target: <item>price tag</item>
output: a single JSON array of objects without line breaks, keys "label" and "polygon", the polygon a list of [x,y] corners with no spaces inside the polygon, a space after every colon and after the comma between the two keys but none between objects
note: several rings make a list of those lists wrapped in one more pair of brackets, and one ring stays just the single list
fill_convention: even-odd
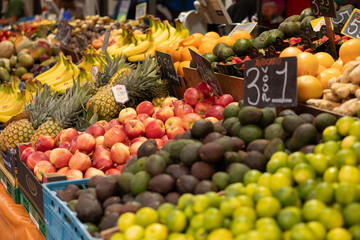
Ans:
[{"label": "price tag", "polygon": [[105,53],[107,49],[109,41],[110,33],[111,32],[107,27],[105,34],[104,39],[101,50],[102,53]]},{"label": "price tag", "polygon": [[122,0],[120,7],[118,16],[117,17],[117,21],[125,21],[127,17],[128,11],[130,7],[131,0]]},{"label": "price tag", "polygon": [[71,37],[73,27],[67,23],[61,22],[60,22],[58,26],[58,28],[57,32],[55,36],[56,41],[57,40],[64,45],[67,45]]},{"label": "price tag", "polygon": [[249,22],[251,23],[239,24],[229,33],[229,36],[233,36],[234,33],[239,30],[244,30],[250,33],[251,33],[253,29],[254,29],[257,24],[257,22]]},{"label": "price tag", "polygon": [[[315,19],[311,21],[310,22],[311,25],[313,29],[313,31],[318,32],[321,30],[321,27],[326,25],[325,19],[324,17],[320,17],[320,18]],[[332,27],[333,29],[333,26],[331,23]]]},{"label": "price tag", "polygon": [[267,59],[263,58],[246,61],[244,67],[244,104],[249,106],[264,107],[276,107],[297,106],[297,57],[285,57],[283,58],[269,58]]},{"label": "price tag", "polygon": [[190,49],[189,48],[192,59],[196,64],[197,68],[197,70],[203,82],[204,81],[205,82],[210,86],[220,95],[222,95],[222,91],[220,86],[215,75],[212,67],[210,62],[205,58],[199,54]]},{"label": "price tag", "polygon": [[116,85],[111,88],[116,102],[119,103],[124,104],[129,101],[128,92],[127,94],[126,86],[124,85]]},{"label": "price tag", "polygon": [[91,71],[91,77],[93,82],[95,83],[97,79],[97,77],[99,70],[98,66],[94,65],[93,64]]},{"label": "price tag", "polygon": [[345,26],[345,24],[349,18],[352,12],[352,10],[350,9],[347,9],[339,11],[336,13],[336,18],[331,18],[332,23],[334,27],[336,27],[340,24],[344,24]]},{"label": "price tag", "polygon": [[360,10],[358,9],[354,9],[350,17],[342,30],[342,34],[355,38],[360,39]]},{"label": "price tag", "polygon": [[336,18],[336,12],[334,2],[334,0],[310,0],[311,7],[312,11],[315,15],[329,17]]},{"label": "price tag", "polygon": [[138,4],[136,7],[136,12],[135,16],[137,17],[135,17],[137,20],[145,17],[146,15],[147,4],[145,1],[144,3]]},{"label": "price tag", "polygon": [[157,60],[161,67],[162,72],[162,76],[163,78],[168,80],[171,84],[178,86],[182,85],[181,84],[177,74],[176,73],[176,69],[175,69],[173,61],[171,55],[162,52],[156,51],[155,50]]}]

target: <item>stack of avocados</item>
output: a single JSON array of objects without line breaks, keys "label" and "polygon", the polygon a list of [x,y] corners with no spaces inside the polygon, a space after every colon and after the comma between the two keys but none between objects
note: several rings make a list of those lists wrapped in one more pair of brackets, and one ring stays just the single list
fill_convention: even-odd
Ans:
[{"label": "stack of avocados", "polygon": [[312,8],[307,8],[302,11],[300,15],[294,15],[287,18],[279,25],[278,29],[280,30],[288,37],[298,36],[301,32],[301,31],[305,30],[306,26],[309,26],[311,30],[311,24],[310,22],[316,18],[311,9]]}]

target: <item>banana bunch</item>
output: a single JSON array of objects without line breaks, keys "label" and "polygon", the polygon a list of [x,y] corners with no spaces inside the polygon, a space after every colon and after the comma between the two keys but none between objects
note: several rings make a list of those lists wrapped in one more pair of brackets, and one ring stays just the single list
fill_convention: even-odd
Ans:
[{"label": "banana bunch", "polygon": [[97,53],[97,51],[91,46],[86,49],[86,50],[82,52],[83,60],[78,66],[78,68],[82,68],[86,71],[90,73],[91,73],[92,68],[95,64],[97,66],[100,72],[103,72],[104,58],[105,57],[101,54]]},{"label": "banana bunch", "polygon": [[14,89],[12,85],[12,83],[8,83],[6,82],[0,86],[0,122],[4,123],[8,121],[14,116],[20,113],[24,110],[24,106],[26,99],[26,90],[21,90],[21,92],[17,93]]},{"label": "banana bunch", "polygon": [[62,92],[66,92],[63,90],[68,88],[72,87],[73,83],[73,79],[77,79],[80,73],[80,69],[71,61],[72,60],[67,58],[61,53],[60,52],[59,60],[54,66],[47,71],[37,76],[35,79],[43,84],[50,85],[52,90]]}]

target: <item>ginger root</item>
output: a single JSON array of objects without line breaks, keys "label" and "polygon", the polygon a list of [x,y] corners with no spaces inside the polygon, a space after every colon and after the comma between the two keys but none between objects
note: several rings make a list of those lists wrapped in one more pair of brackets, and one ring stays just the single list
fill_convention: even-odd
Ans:
[{"label": "ginger root", "polygon": [[319,108],[332,111],[335,108],[340,106],[342,104],[335,102],[323,99],[310,99],[306,101],[306,104],[318,107]]},{"label": "ginger root", "polygon": [[349,77],[350,81],[354,84],[360,84],[360,60],[359,63],[355,69],[349,73]]},{"label": "ginger root", "polygon": [[360,88],[360,86],[350,83],[333,83],[331,86],[331,90],[333,95],[341,99],[345,99],[349,97],[351,95],[355,94],[355,91]]},{"label": "ginger root", "polygon": [[323,98],[324,100],[328,100],[334,102],[340,102],[341,99],[334,95],[330,89],[327,89],[323,90]]},{"label": "ginger root", "polygon": [[334,112],[339,114],[351,116],[356,115],[358,108],[359,110],[360,104],[360,100],[356,98],[353,98],[341,104],[340,106],[333,109]]},{"label": "ginger root", "polygon": [[340,78],[340,82],[343,83],[347,83],[351,82],[350,78],[350,74],[356,67],[360,65],[360,61],[355,61],[351,63],[350,63],[346,70],[343,73],[339,78]]}]

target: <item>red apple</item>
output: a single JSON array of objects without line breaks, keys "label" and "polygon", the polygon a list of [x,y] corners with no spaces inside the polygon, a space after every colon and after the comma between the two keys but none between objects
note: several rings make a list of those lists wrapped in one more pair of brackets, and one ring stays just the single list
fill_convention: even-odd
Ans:
[{"label": "red apple", "polygon": [[156,142],[158,148],[161,148],[164,144],[163,140],[161,138],[158,138],[154,139]]},{"label": "red apple", "polygon": [[31,154],[35,152],[35,149],[32,147],[28,147],[22,151],[20,155],[21,160],[25,162],[26,163],[29,156]]},{"label": "red apple", "polygon": [[178,117],[177,117],[173,116],[175,117],[170,117],[170,118],[166,120],[165,124],[165,128],[166,130],[170,127],[176,125],[176,126],[180,126],[182,127],[183,122],[182,118]]},{"label": "red apple", "polygon": [[27,159],[26,163],[30,170],[33,170],[36,164],[41,161],[49,161],[49,158],[42,152],[37,151],[35,152],[30,154]]},{"label": "red apple", "polygon": [[231,105],[238,106],[240,104],[237,102],[232,102],[227,105]]},{"label": "red apple", "polygon": [[42,175],[46,173],[54,173],[56,172],[56,168],[51,162],[47,161],[41,161],[37,163],[36,164],[34,167],[34,172],[37,178],[41,183],[43,178],[43,176]]},{"label": "red apple", "polygon": [[77,146],[78,150],[87,153],[85,154],[90,154],[94,149],[96,144],[96,140],[94,136],[88,133],[85,133],[81,135],[77,138]]},{"label": "red apple", "polygon": [[38,151],[44,152],[48,150],[52,150],[55,146],[55,139],[48,135],[40,135],[36,140],[34,146],[35,144],[35,149]]},{"label": "red apple", "polygon": [[117,143],[113,145],[110,151],[111,160],[115,163],[117,164],[121,164],[125,163],[126,159],[130,154],[129,147],[128,147],[122,143]]},{"label": "red apple", "polygon": [[115,168],[112,168],[110,169],[105,172],[105,175],[114,175],[122,173],[120,172],[122,171]]},{"label": "red apple", "polygon": [[142,122],[148,118],[149,118],[149,115],[144,113],[143,114],[139,114],[138,117],[138,119]]},{"label": "red apple", "polygon": [[114,165],[111,159],[110,158],[102,157],[103,158],[99,158],[95,160],[93,160],[92,167],[96,168],[97,169],[101,169],[99,170],[105,171],[111,168],[113,168]]},{"label": "red apple", "polygon": [[62,174],[65,174],[67,178],[67,180],[69,180],[83,179],[83,174],[80,170],[74,169],[69,169]]},{"label": "red apple", "polygon": [[100,136],[96,138],[96,146],[103,145],[104,145],[104,136]]},{"label": "red apple", "polygon": [[192,88],[188,88],[184,93],[184,99],[186,103],[192,105],[190,106],[194,106],[199,102],[204,100],[204,94],[196,88],[190,87]]},{"label": "red apple", "polygon": [[147,101],[144,101],[140,103],[136,108],[137,113],[140,114],[144,113],[149,115],[149,116],[153,115],[155,110],[153,104],[151,102]]},{"label": "red apple", "polygon": [[160,120],[164,123],[166,122],[166,120],[174,116],[174,112],[172,108],[170,107],[163,107],[159,109],[156,113],[156,118]]},{"label": "red apple", "polygon": [[53,150],[49,150],[44,153],[47,157],[49,159],[50,159],[51,151]]},{"label": "red apple", "polygon": [[167,135],[165,135],[161,138],[164,143],[164,144],[169,141],[169,139]]},{"label": "red apple", "polygon": [[129,115],[132,114],[138,115],[137,114],[137,113],[135,109],[133,108],[128,107],[130,108],[125,108],[120,111],[118,118],[119,122],[123,122],[124,118]]},{"label": "red apple", "polygon": [[60,142],[60,138],[64,130],[62,129],[57,135],[55,139],[55,141],[58,145]]},{"label": "red apple", "polygon": [[71,142],[75,137],[79,135],[78,131],[76,129],[72,128],[68,128],[68,129],[63,130],[60,136],[60,139],[59,143],[66,142]]},{"label": "red apple", "polygon": [[213,123],[213,124],[219,121],[217,118],[213,117],[208,117],[204,119],[207,120]]},{"label": "red apple", "polygon": [[99,125],[103,127],[104,127],[109,123],[105,120],[99,120],[101,121],[97,121],[95,124]]},{"label": "red apple", "polygon": [[216,106],[212,106],[206,110],[206,117],[214,117],[218,119],[218,120],[222,120],[223,118],[223,112],[224,108],[218,105],[214,105]]},{"label": "red apple", "polygon": [[153,121],[154,120],[156,119],[152,117],[150,117],[146,119],[143,121],[144,126],[146,127],[148,124],[149,123]]},{"label": "red apple", "polygon": [[104,176],[105,176],[104,172],[95,168],[91,167],[87,169],[84,175],[84,178],[90,178],[97,175]]},{"label": "red apple", "polygon": [[122,164],[117,166],[116,165],[116,169],[120,171],[121,174],[122,168],[127,164]]},{"label": "red apple", "polygon": [[177,100],[179,101],[175,101],[174,104],[174,108],[177,107],[181,106],[186,104],[184,100]]},{"label": "red apple", "polygon": [[65,174],[66,171],[70,169],[67,165],[66,167],[63,167],[57,170],[57,173],[61,174]]},{"label": "red apple", "polygon": [[214,105],[217,98],[218,97],[213,96],[212,97],[205,99],[204,103],[205,102],[211,104],[209,105]]},{"label": "red apple", "polygon": [[181,126],[174,125],[170,127],[166,130],[166,134],[168,138],[168,139],[172,139],[173,137],[177,135],[185,132],[184,128]]},{"label": "red apple", "polygon": [[129,139],[133,139],[142,136],[145,132],[145,127],[143,123],[139,120],[130,120],[130,121],[126,123],[124,128],[125,130],[125,132]]},{"label": "red apple", "polygon": [[138,115],[134,114],[130,114],[126,116],[123,121],[122,124],[124,127],[129,121],[134,120],[139,120]]},{"label": "red apple", "polygon": [[106,147],[111,148],[115,143],[119,143],[123,142],[126,138],[126,135],[124,130],[118,127],[113,127],[105,133],[104,138],[104,143]]},{"label": "red apple", "polygon": [[185,130],[189,130],[192,126],[195,121],[201,119],[200,115],[196,113],[190,113],[186,114],[183,118],[183,127]]},{"label": "red apple", "polygon": [[174,108],[174,112],[175,116],[182,118],[187,114],[189,113],[193,113],[193,109],[191,105],[187,104],[182,105],[177,106]]},{"label": "red apple", "polygon": [[175,102],[180,101],[176,98],[174,97],[166,97],[163,102],[162,105],[162,107],[171,107],[173,109],[175,106]]},{"label": "red apple", "polygon": [[229,104],[234,101],[233,97],[229,94],[225,94],[221,96],[217,99],[216,98],[215,104],[220,106],[225,107]]},{"label": "red apple", "polygon": [[157,111],[161,108],[159,107],[155,107],[154,110],[154,112],[152,116],[150,117],[155,118],[156,118],[156,115]]},{"label": "red apple", "polygon": [[199,83],[196,87],[197,89],[203,93],[205,98],[208,98],[212,96],[213,95],[212,90],[212,89],[209,85],[204,82]]},{"label": "red apple", "polygon": [[206,112],[207,108],[211,107],[211,104],[206,102],[198,102],[195,107],[194,112],[200,115],[201,118],[205,118],[206,114]]},{"label": "red apple", "polygon": [[148,139],[146,137],[142,136],[135,138],[131,140],[131,144],[132,144],[139,141],[142,142],[144,142]]},{"label": "red apple", "polygon": [[112,119],[111,121],[107,123],[104,127],[105,131],[107,131],[111,129],[112,127],[116,126],[121,125],[121,122],[117,119]]},{"label": "red apple", "polygon": [[100,145],[95,147],[95,150],[92,156],[93,160],[95,160],[102,157],[108,157],[106,158],[110,159],[110,152],[104,145]]},{"label": "red apple", "polygon": [[62,148],[56,148],[51,151],[50,158],[50,162],[57,168],[61,168],[67,166],[70,160],[73,155],[68,149]]},{"label": "red apple", "polygon": [[61,148],[65,148],[69,150],[70,150],[71,146],[71,143],[67,142],[64,142],[60,143],[58,147]]},{"label": "red apple", "polygon": [[146,138],[142,138],[144,139],[140,139],[136,141],[132,141],[132,142],[129,149],[130,150],[130,154],[134,156],[138,155],[137,154],[138,148],[148,139]]},{"label": "red apple", "polygon": [[71,141],[70,145],[70,149],[69,149],[73,154],[78,150],[77,145],[77,140],[79,136],[77,136]]},{"label": "red apple", "polygon": [[92,163],[90,157],[84,153],[77,151],[71,158],[69,162],[69,166],[71,169],[75,169],[79,170],[83,172],[90,168]]},{"label": "red apple", "polygon": [[161,120],[157,119],[154,119],[156,120],[150,122],[145,128],[145,136],[148,138],[161,138],[165,133],[165,128],[164,124]]},{"label": "red apple", "polygon": [[94,137],[103,136],[105,133],[106,132],[104,127],[100,125],[96,124],[92,125],[88,128],[87,128],[85,132],[90,134],[94,136]]}]

